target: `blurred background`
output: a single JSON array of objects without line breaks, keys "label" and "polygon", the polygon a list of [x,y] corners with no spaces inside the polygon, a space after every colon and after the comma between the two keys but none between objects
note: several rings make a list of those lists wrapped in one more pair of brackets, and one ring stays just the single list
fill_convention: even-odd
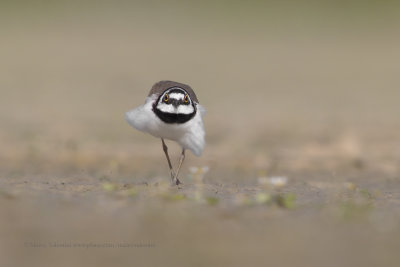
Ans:
[{"label": "blurred background", "polygon": [[[141,254],[140,262],[152,261],[170,264],[206,264],[212,257],[220,264],[238,264],[261,259],[264,245],[277,256],[269,259],[278,262],[285,254],[303,256],[309,229],[316,229],[315,251],[322,259],[305,265],[329,262],[337,267],[336,254],[345,260],[339,264],[365,264],[386,262],[386,266],[395,266],[399,259],[395,251],[382,249],[400,244],[391,231],[386,237],[377,232],[368,242],[369,225],[355,233],[352,225],[330,232],[324,223],[329,221],[318,209],[331,194],[338,196],[333,187],[350,180],[370,190],[380,189],[382,209],[397,216],[399,212],[400,114],[400,4],[396,1],[289,1],[0,1],[0,181],[0,189],[18,200],[2,200],[2,232],[9,233],[3,240],[21,242],[32,236],[48,241],[56,235],[78,237],[85,232],[92,238],[111,231],[108,238],[116,240],[131,231],[146,238],[153,237],[163,249],[143,253],[135,249],[135,255]],[[130,204],[119,208],[105,199],[96,203],[98,181],[145,183],[158,176],[168,179],[167,167],[159,140],[132,129],[124,120],[125,112],[143,103],[152,85],[166,78],[191,85],[208,113],[205,118],[207,145],[202,157],[188,156],[182,174],[188,173],[191,166],[210,166],[210,171],[205,178],[208,184],[255,186],[260,174],[289,176],[300,203],[311,204],[314,208],[293,214],[269,213],[264,210],[254,210],[246,217],[240,211],[212,233],[221,241],[207,239],[205,227],[216,227],[228,211],[215,209],[211,215],[203,207],[197,212],[181,215],[182,224],[162,213],[161,219],[145,208],[132,208]],[[132,259],[120,251],[101,254],[99,250],[75,257],[77,252],[38,250],[29,249],[19,263],[52,264],[59,259],[66,264],[114,263],[118,260],[129,265]],[[344,249],[341,242],[332,242],[325,252],[319,245],[341,236],[345,239],[350,234],[353,238],[346,241],[350,249],[372,241],[374,247],[360,247],[354,255],[376,255],[360,259]],[[197,240],[198,244],[185,252],[187,257],[173,256],[176,246],[184,251],[186,244]],[[167,235],[154,220],[178,225]],[[203,215],[210,221],[190,234],[186,234]],[[8,255],[19,255],[21,247],[4,244]],[[113,215],[123,221],[120,229],[109,230]],[[161,242],[160,236],[184,240],[173,245]],[[264,215],[273,219],[267,227],[253,225],[257,219],[265,222]],[[389,228],[399,234],[398,220],[392,219]],[[178,158],[179,148],[170,142],[173,158]],[[77,221],[65,221],[61,214],[68,214]],[[302,223],[297,229],[291,220],[300,218]],[[72,185],[66,189],[55,187],[61,182]],[[148,212],[152,213],[143,221],[134,221]],[[52,206],[49,202],[60,200],[69,202]],[[174,206],[165,210],[180,213],[181,209]],[[70,196],[79,199],[78,204],[70,204]],[[241,258],[234,252],[240,248],[244,250]],[[315,191],[304,185],[313,181]],[[289,234],[281,236],[282,224]],[[96,192],[85,198],[90,187]],[[226,244],[223,240],[229,240],[230,245],[218,253]],[[234,190],[224,196],[228,198],[236,194]],[[193,257],[195,250],[204,258]],[[103,215],[101,205],[108,207]],[[316,215],[323,223],[314,222]],[[157,214],[163,209],[156,205]],[[247,245],[238,245],[244,239]]]},{"label": "blurred background", "polygon": [[[245,4],[240,1],[212,1],[199,3],[183,1],[110,2],[106,1],[3,1],[1,9],[1,89],[0,118],[2,127],[0,156],[5,168],[46,161],[49,166],[34,164],[33,169],[61,167],[68,165],[68,170],[96,165],[101,161],[117,160],[130,174],[129,160],[137,155],[153,158],[153,153],[159,154],[160,144],[150,136],[131,130],[124,120],[124,112],[141,104],[153,84],[159,80],[168,79],[190,84],[196,91],[201,102],[208,110],[206,121],[208,144],[204,160],[214,157],[234,158],[241,155],[248,159],[258,154],[273,158],[271,151],[282,153],[285,147],[295,153],[309,143],[353,141],[370,143],[376,137],[388,142],[389,137],[397,136],[400,92],[399,67],[399,6],[395,2],[335,1],[251,1]],[[365,155],[382,152],[375,149]],[[386,153],[399,153],[389,149]]]}]

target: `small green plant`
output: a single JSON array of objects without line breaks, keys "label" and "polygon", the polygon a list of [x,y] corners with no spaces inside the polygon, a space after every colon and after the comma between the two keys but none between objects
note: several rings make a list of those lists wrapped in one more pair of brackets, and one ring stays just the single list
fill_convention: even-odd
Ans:
[{"label": "small green plant", "polygon": [[373,208],[372,204],[370,203],[363,203],[357,202],[353,200],[349,200],[340,204],[340,207],[339,207],[341,218],[348,220],[361,219],[366,217]]},{"label": "small green plant", "polygon": [[346,199],[341,201],[339,205],[339,213],[341,218],[346,220],[350,220],[361,219],[366,218],[373,209],[374,208],[373,203],[375,196],[371,192],[366,189],[360,188],[355,184],[350,182],[344,184],[346,189],[351,193],[346,197]]},{"label": "small green plant", "polygon": [[117,188],[117,185],[110,183],[103,183],[102,186],[104,191],[108,192],[112,192],[117,190],[118,186]]},{"label": "small green plant", "polygon": [[295,194],[291,193],[286,194],[282,193],[282,188],[286,186],[288,182],[287,177],[281,176],[275,176],[271,177],[263,176],[258,178],[259,185],[263,188],[263,191],[259,193],[255,196],[255,203],[260,204],[275,204],[279,207],[289,209],[295,208],[295,198],[296,200]]},{"label": "small green plant", "polygon": [[271,203],[272,199],[272,198],[270,194],[265,192],[260,192],[262,193],[258,193],[255,197],[255,202],[258,204],[267,204]]},{"label": "small green plant", "polygon": [[275,203],[280,207],[288,209],[293,209],[295,205],[295,195],[291,193],[287,194],[278,194],[275,198]]},{"label": "small green plant", "polygon": [[164,199],[171,201],[178,201],[185,200],[186,198],[186,196],[182,194],[166,194],[162,197],[164,197]]},{"label": "small green plant", "polygon": [[136,189],[134,188],[130,188],[129,190],[128,188],[127,195],[130,197],[136,197],[138,193]]},{"label": "small green plant", "polygon": [[212,205],[217,205],[219,201],[219,199],[215,197],[207,197],[206,200],[207,204]]}]

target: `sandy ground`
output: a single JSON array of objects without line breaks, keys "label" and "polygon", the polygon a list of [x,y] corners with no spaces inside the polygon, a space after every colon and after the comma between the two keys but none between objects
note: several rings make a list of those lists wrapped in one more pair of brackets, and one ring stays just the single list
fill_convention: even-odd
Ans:
[{"label": "sandy ground", "polygon": [[[222,21],[215,10],[208,22],[201,18],[204,10],[180,16],[182,9],[160,9],[148,20],[149,9],[97,11],[92,14],[69,11],[43,16],[37,11],[2,17],[2,41],[0,53],[0,125],[0,266],[108,266],[112,265],[217,266],[269,265],[276,266],[400,266],[400,161],[399,80],[400,41],[395,22],[365,24],[314,22],[309,24],[273,19],[261,25],[257,17],[245,22],[234,16]],[[208,113],[205,118],[208,145],[200,159],[189,153],[181,174],[184,184],[180,189],[169,185],[168,169],[159,140],[133,130],[124,122],[124,112],[142,103],[153,83],[163,78],[191,84]],[[273,177],[287,177],[287,184],[279,187],[270,183]],[[172,156],[177,164],[180,148],[169,141]],[[229,11],[239,15],[239,9]]]}]

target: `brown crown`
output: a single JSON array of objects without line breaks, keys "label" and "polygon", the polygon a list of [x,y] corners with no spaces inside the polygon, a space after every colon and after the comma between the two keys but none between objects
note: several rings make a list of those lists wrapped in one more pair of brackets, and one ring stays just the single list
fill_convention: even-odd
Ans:
[{"label": "brown crown", "polygon": [[162,94],[165,91],[173,87],[178,87],[184,89],[189,95],[192,100],[193,101],[197,103],[199,103],[199,102],[196,95],[191,87],[188,85],[172,81],[168,81],[164,80],[165,81],[156,82],[158,83],[154,84],[148,96],[155,94],[158,96]]}]

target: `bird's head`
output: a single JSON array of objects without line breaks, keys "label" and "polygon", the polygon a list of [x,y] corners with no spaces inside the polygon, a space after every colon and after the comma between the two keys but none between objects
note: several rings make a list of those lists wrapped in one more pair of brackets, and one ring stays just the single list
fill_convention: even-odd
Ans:
[{"label": "bird's head", "polygon": [[[189,86],[190,90],[186,89],[178,83],[166,88],[162,91],[160,90],[156,99],[153,105],[153,110],[156,115],[163,121],[167,123],[184,123],[191,119],[196,113],[196,103],[197,99]],[[195,99],[192,99],[191,95],[194,96]]]}]

